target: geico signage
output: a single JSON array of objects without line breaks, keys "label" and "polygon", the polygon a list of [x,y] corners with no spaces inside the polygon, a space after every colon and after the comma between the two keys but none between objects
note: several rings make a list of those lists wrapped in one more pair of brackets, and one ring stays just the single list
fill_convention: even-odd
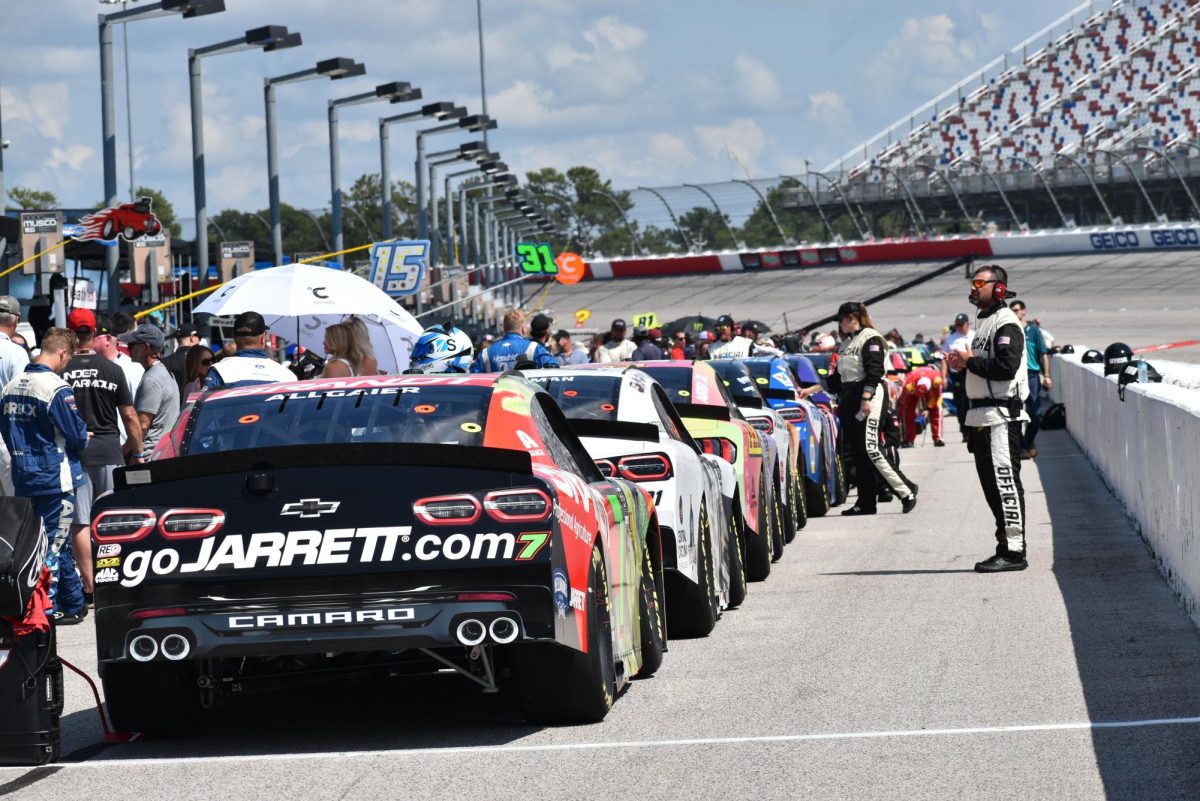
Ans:
[{"label": "geico signage", "polygon": [[1195,229],[1167,229],[1163,230],[1152,230],[1142,234],[1148,237],[1148,244],[1144,245],[1137,232],[1091,233],[1090,238],[1093,250],[1136,249],[1144,246],[1156,248],[1200,247],[1200,233]]}]

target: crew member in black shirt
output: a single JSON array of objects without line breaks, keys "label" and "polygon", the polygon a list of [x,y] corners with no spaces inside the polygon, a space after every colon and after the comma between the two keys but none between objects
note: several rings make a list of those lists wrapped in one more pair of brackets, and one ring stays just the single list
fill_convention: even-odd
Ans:
[{"label": "crew member in black shirt", "polygon": [[72,526],[73,547],[86,598],[90,601],[93,590],[93,564],[90,538],[91,508],[95,497],[113,489],[113,469],[126,463],[120,440],[120,425],[123,418],[128,435],[124,451],[140,456],[142,451],[141,434],[128,385],[123,371],[118,365],[93,350],[93,341],[96,335],[110,333],[110,323],[87,309],[76,309],[68,316],[68,326],[79,338],[79,346],[62,378],[71,385],[79,411],[87,426],[90,441],[79,458],[88,480],[76,490],[76,509]]}]

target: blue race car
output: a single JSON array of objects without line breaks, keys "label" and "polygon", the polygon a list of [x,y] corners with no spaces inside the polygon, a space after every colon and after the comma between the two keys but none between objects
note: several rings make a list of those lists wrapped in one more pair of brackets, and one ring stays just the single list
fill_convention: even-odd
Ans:
[{"label": "blue race car", "polygon": [[823,454],[821,440],[824,418],[817,406],[810,401],[799,399],[796,393],[799,387],[794,379],[789,363],[783,357],[751,357],[741,361],[754,376],[760,392],[768,404],[799,430],[804,447],[805,463],[805,490],[809,516],[822,517],[837,498],[837,473],[828,469]]},{"label": "blue race car", "polygon": [[821,428],[821,441],[826,467],[827,475],[836,477],[836,481],[831,486],[831,505],[839,505],[845,501],[848,493],[848,483],[841,451],[841,433],[840,422],[836,410],[836,396],[828,390],[826,382],[819,372],[810,355],[791,354],[784,357],[788,363],[801,388],[805,388],[815,385],[821,386],[822,390],[808,398],[819,410],[823,422]]}]

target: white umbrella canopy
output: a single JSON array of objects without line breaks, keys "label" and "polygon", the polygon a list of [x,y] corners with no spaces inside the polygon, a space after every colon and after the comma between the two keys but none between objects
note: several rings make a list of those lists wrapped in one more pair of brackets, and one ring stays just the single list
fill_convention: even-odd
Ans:
[{"label": "white umbrella canopy", "polygon": [[274,333],[324,355],[323,338],[325,328],[353,316],[366,322],[380,370],[391,373],[401,372],[408,367],[412,345],[421,334],[422,328],[415,318],[371,282],[350,273],[325,267],[303,264],[292,264],[248,273],[233,279],[205,299],[193,312],[225,316],[251,311],[260,313]]}]

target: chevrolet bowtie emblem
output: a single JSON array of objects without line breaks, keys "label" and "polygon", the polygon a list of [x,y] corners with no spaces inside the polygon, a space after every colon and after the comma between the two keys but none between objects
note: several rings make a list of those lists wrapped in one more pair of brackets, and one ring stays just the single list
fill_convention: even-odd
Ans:
[{"label": "chevrolet bowtie emblem", "polygon": [[289,503],[284,505],[281,512],[282,515],[293,515],[303,518],[315,518],[327,513],[331,514],[336,512],[340,505],[337,501],[325,502],[318,498],[302,499],[297,502]]}]

